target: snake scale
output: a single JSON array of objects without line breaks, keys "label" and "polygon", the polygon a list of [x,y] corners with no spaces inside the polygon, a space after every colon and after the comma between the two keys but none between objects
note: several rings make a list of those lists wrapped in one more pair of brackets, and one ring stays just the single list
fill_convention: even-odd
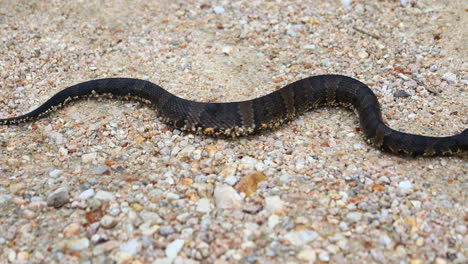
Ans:
[{"label": "snake scale", "polygon": [[361,129],[368,142],[379,149],[396,154],[410,155],[437,156],[455,154],[466,154],[468,150],[468,128],[460,134],[446,137],[435,137],[410,134],[397,131],[388,127],[383,121],[378,100],[370,88],[361,82],[350,77],[339,75],[318,75],[299,80],[267,95],[250,100],[237,102],[215,103],[206,103],[187,100],[177,97],[156,84],[145,80],[126,78],[110,78],[93,80],[77,84],[64,89],[53,96],[47,101],[36,109],[24,115],[0,120],[0,124],[7,125],[20,123],[39,118],[73,100],[88,96],[108,95],[120,97],[140,99],[153,105],[156,109],[161,120],[173,126],[182,130],[212,135],[241,136],[255,133],[274,128],[304,112],[317,107],[338,105],[352,108],[359,116]]}]

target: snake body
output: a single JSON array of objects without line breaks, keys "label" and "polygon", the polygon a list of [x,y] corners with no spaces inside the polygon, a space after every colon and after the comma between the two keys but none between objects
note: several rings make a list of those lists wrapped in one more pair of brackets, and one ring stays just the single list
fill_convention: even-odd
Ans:
[{"label": "snake body", "polygon": [[93,80],[77,84],[64,89],[53,96],[47,101],[36,109],[24,115],[0,120],[0,124],[7,125],[25,122],[39,118],[73,100],[92,95],[111,95],[122,97],[139,98],[152,104],[156,109],[161,120],[181,130],[196,132],[212,135],[241,136],[260,132],[267,129],[272,129],[306,111],[323,106],[333,106],[338,105],[352,108],[359,115],[361,130],[369,143],[382,150],[397,154],[435,156],[455,154],[468,152],[468,128],[459,134],[446,137],[435,137],[410,134],[397,131],[388,127],[383,121],[378,100],[370,88],[361,82],[350,77],[339,75],[320,75],[306,78],[292,83],[270,94],[250,100],[237,102],[217,103],[205,103],[182,99],[170,93],[161,87],[149,81],[127,78],[110,78]]}]

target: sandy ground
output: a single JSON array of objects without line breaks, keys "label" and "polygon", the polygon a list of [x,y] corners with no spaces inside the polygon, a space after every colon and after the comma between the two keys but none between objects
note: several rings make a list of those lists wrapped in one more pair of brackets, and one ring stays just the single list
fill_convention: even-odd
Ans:
[{"label": "sandy ground", "polygon": [[[468,241],[466,224],[466,157],[406,158],[383,153],[366,144],[360,135],[358,121],[353,112],[337,108],[325,108],[307,113],[279,129],[266,134],[231,140],[182,133],[159,122],[150,106],[138,102],[104,99],[78,102],[33,123],[0,128],[0,263],[206,263],[466,263]],[[14,116],[32,109],[63,88],[86,80],[116,76],[147,79],[184,98],[214,102],[243,100],[263,95],[301,78],[322,73],[339,73],[359,79],[371,87],[381,102],[385,119],[391,127],[408,132],[427,135],[451,135],[467,129],[467,31],[466,1],[403,1],[3,1],[0,6],[0,117]]]}]

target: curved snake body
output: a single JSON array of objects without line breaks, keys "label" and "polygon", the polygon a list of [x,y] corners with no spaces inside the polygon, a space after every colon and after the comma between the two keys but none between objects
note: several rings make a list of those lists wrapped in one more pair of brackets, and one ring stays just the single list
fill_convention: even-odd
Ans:
[{"label": "curved snake body", "polygon": [[156,84],[144,80],[127,78],[112,78],[93,80],[77,84],[60,91],[36,109],[24,115],[0,120],[0,124],[7,125],[20,123],[41,117],[72,100],[92,95],[100,95],[109,94],[121,97],[135,97],[150,102],[156,109],[160,118],[171,125],[182,130],[205,133],[211,135],[241,136],[259,132],[266,129],[272,129],[304,112],[317,107],[338,105],[352,108],[358,113],[363,134],[369,143],[385,151],[399,154],[433,156],[468,152],[468,129],[457,135],[445,137],[434,137],[417,135],[400,132],[389,128],[383,121],[378,101],[371,89],[361,82],[352,78],[340,75],[320,75],[303,79],[290,84],[272,93],[255,99],[237,102],[219,103],[205,103],[186,100],[175,96]]}]

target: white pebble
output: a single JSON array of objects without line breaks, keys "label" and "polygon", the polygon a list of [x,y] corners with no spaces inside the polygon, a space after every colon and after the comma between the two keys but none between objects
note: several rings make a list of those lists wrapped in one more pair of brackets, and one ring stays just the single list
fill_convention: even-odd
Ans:
[{"label": "white pebble", "polygon": [[66,247],[69,251],[74,252],[80,251],[88,248],[90,243],[89,244],[89,240],[86,238],[80,238],[82,239],[78,239],[68,240],[66,243]]},{"label": "white pebble", "polygon": [[277,214],[281,214],[284,210],[285,204],[281,199],[279,196],[270,196],[265,198],[265,210],[271,213]]},{"label": "white pebble", "polygon": [[227,46],[226,46],[222,48],[222,52],[226,55],[229,55],[231,53],[232,49],[231,47]]},{"label": "white pebble", "polygon": [[298,253],[298,259],[303,260],[301,261],[306,261],[309,263],[315,263],[316,259],[316,254],[314,250],[308,247],[303,249]]},{"label": "white pebble", "polygon": [[205,213],[209,213],[211,211],[212,207],[210,200],[206,198],[201,198],[197,203],[196,211],[198,212]]},{"label": "white pebble", "polygon": [[213,9],[216,14],[221,14],[225,12],[225,9],[223,7],[219,6],[215,6]]},{"label": "white pebble", "polygon": [[349,6],[352,2],[352,0],[341,0],[341,4],[344,6]]},{"label": "white pebble", "polygon": [[58,169],[56,169],[52,170],[49,174],[49,176],[55,178],[59,176],[63,173],[63,171]]},{"label": "white pebble", "polygon": [[175,240],[168,245],[167,246],[165,252],[167,257],[170,258],[175,258],[183,247],[184,245],[184,240],[178,239],[179,240]]},{"label": "white pebble", "polygon": [[400,189],[407,190],[411,190],[412,188],[412,183],[409,181],[402,181],[400,182],[399,182],[398,186]]},{"label": "white pebble", "polygon": [[284,236],[285,239],[289,241],[292,245],[297,246],[303,246],[309,242],[310,242],[318,238],[319,236],[316,232],[309,230],[301,230],[299,231],[292,231],[288,233]]},{"label": "white pebble", "polygon": [[95,198],[98,200],[102,201],[107,202],[115,200],[115,196],[112,192],[102,191],[104,190],[100,190],[96,192]]},{"label": "white pebble", "polygon": [[330,260],[330,256],[328,252],[327,251],[323,251],[319,253],[319,259],[323,262],[329,262]]},{"label": "white pebble", "polygon": [[442,79],[447,81],[450,84],[452,84],[456,83],[457,80],[457,76],[454,74],[450,72],[446,72],[442,77]]},{"label": "white pebble", "polygon": [[351,222],[356,222],[360,221],[362,217],[362,213],[358,212],[350,212],[346,215],[346,219]]},{"label": "white pebble", "polygon": [[79,197],[81,200],[85,200],[94,196],[95,193],[93,189],[88,189],[86,190],[81,193],[80,193]]},{"label": "white pebble", "polygon": [[227,209],[234,208],[238,209],[241,207],[242,199],[241,197],[233,187],[226,185],[219,185],[215,187],[214,194],[214,198],[216,206],[217,207],[221,209]]},{"label": "white pebble", "polygon": [[133,239],[129,241],[120,245],[120,250],[129,254],[133,256],[134,255],[136,255],[139,251],[141,247],[140,242],[137,240],[139,239]]},{"label": "white pebble", "polygon": [[306,50],[313,50],[317,47],[314,45],[304,45],[302,48]]},{"label": "white pebble", "polygon": [[94,161],[96,159],[97,155],[96,153],[86,153],[88,154],[83,154],[81,158],[84,163],[88,163]]}]

